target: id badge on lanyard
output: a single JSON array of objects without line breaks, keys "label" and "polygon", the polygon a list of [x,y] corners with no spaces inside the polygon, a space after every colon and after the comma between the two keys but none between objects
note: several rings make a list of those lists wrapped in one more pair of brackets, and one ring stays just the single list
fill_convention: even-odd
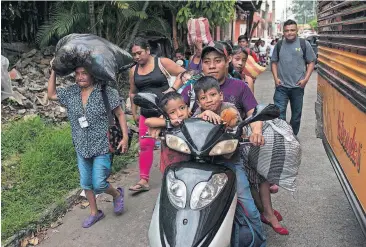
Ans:
[{"label": "id badge on lanyard", "polygon": [[78,119],[78,120],[81,128],[85,128],[89,126],[88,122],[85,116],[83,116]]}]

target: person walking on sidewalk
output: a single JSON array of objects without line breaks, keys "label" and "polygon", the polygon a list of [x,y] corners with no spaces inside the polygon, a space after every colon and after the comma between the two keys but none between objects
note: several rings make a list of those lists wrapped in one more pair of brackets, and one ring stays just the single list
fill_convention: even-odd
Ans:
[{"label": "person walking on sidewalk", "polygon": [[275,47],[271,59],[272,65],[272,72],[275,83],[274,103],[280,108],[280,118],[286,121],[286,113],[288,101],[290,101],[291,113],[291,119],[290,123],[293,129],[294,134],[297,135],[299,131],[303,104],[304,88],[308,82],[315,65],[316,57],[310,44],[303,39],[297,37],[297,23],[292,20],[287,20],[284,24],[284,35],[285,39],[279,41]]},{"label": "person walking on sidewalk", "polygon": [[[138,36],[134,41],[131,47],[131,52],[135,62],[138,63],[130,69],[129,77],[130,87],[131,108],[134,120],[139,127],[139,140],[140,148],[139,159],[140,177],[137,183],[129,188],[130,191],[139,192],[149,191],[149,179],[150,171],[153,161],[153,153],[155,144],[155,140],[151,138],[142,138],[148,130],[148,126],[145,125],[145,120],[150,117],[159,117],[160,115],[156,111],[142,108],[138,117],[137,108],[133,101],[134,96],[139,92],[148,92],[156,94],[160,99],[164,93],[171,91],[177,91],[182,85],[179,75],[186,70],[175,63],[175,62],[167,58],[163,58],[153,57],[150,53],[150,48],[148,42],[144,39]],[[164,68],[170,75],[178,77],[172,86],[173,87],[169,87],[169,83],[162,70]],[[161,66],[159,66],[159,58],[160,60]]]},{"label": "person walking on sidewalk", "polygon": [[107,86],[103,86],[95,81],[90,73],[83,66],[75,69],[76,84],[70,86],[66,88],[56,88],[56,73],[52,70],[50,78],[48,82],[48,98],[51,100],[57,100],[67,109],[67,113],[71,126],[73,143],[76,150],[78,167],[80,175],[80,185],[84,190],[90,206],[91,213],[84,221],[82,225],[85,228],[90,227],[98,221],[104,218],[104,213],[97,207],[95,194],[105,193],[113,196],[114,211],[117,215],[122,213],[124,209],[124,192],[122,188],[114,188],[107,180],[111,172],[112,156],[109,151],[109,141],[107,135],[109,123],[105,107],[102,96],[102,90],[105,90],[113,113],[118,118],[123,134],[123,138],[117,147],[125,154],[128,150],[128,129],[124,113],[122,110],[117,90]]},{"label": "person walking on sidewalk", "polygon": [[244,49],[245,49],[248,54],[248,55],[252,56],[257,63],[259,62],[259,59],[256,54],[252,49],[250,49],[249,45],[249,41],[247,37],[244,35],[240,35],[238,38],[238,45]]}]

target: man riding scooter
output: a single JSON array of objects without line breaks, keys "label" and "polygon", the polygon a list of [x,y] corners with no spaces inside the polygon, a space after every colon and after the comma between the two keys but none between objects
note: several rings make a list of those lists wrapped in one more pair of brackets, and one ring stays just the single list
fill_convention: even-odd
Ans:
[{"label": "man riding scooter", "polygon": [[[209,46],[205,48],[202,55],[203,61],[203,72],[207,75],[211,75],[217,79],[218,79],[220,85],[220,89],[223,93],[224,101],[232,102],[242,115],[252,115],[257,104],[256,100],[250,90],[242,81],[229,78],[226,77],[227,73],[227,65],[230,61],[230,59],[225,48],[222,44],[215,42],[214,46]],[[259,213],[255,206],[249,190],[249,183],[246,187],[244,183],[239,188],[246,190],[245,197],[244,209],[249,219],[250,223],[260,235],[263,235],[262,225],[260,221]],[[253,144],[258,145],[262,144],[264,141],[261,132],[262,122],[251,122],[251,126],[255,134],[250,137]],[[183,90],[183,96],[185,96]],[[245,179],[247,181],[246,176]]]},{"label": "man riding scooter", "polygon": [[[225,168],[225,162],[221,165],[219,156],[234,152],[237,146],[240,135],[240,130],[236,135],[230,134],[223,125],[216,125],[197,119],[183,120],[180,130],[168,128],[164,136],[168,147],[183,153],[190,154],[193,160],[188,162],[179,162],[170,166],[165,170],[160,197],[157,202],[150,227],[149,236],[151,246],[229,246],[236,201],[236,180],[232,170]],[[244,214],[244,223],[239,217],[235,218],[243,227],[236,229],[242,238],[234,239],[232,246],[265,246],[264,239],[259,236],[254,226],[247,219]],[[175,96],[167,95],[170,99],[170,103],[165,102],[170,114],[163,113],[166,117],[166,126],[176,125],[177,121],[168,119],[174,114],[188,117],[187,114],[177,114],[187,110],[179,94]],[[249,120],[243,121],[239,127],[241,131],[243,125],[259,120],[261,115],[258,110]],[[209,118],[217,118],[212,111],[206,111],[203,115]],[[274,113],[277,117],[278,108]],[[142,106],[141,102],[135,103]],[[271,115],[273,119],[273,109]]]},{"label": "man riding scooter", "polygon": [[[218,80],[223,97],[223,102],[228,102],[233,104],[239,112],[240,116],[244,118],[253,114],[255,108],[258,104],[253,94],[248,86],[240,80],[228,77],[228,70],[229,64],[232,59],[224,45],[218,42],[213,42],[213,45],[209,45],[204,48],[202,52],[202,73],[207,76],[212,76]],[[242,187],[248,193],[244,193],[246,202],[243,206],[247,212],[249,220],[254,224],[258,231],[263,234],[262,224],[260,219],[260,215],[256,207],[253,203],[253,199],[250,192],[249,183],[246,187],[243,183]],[[250,123],[250,125],[254,133],[249,137],[252,144],[258,146],[264,144],[264,139],[262,135],[262,121]],[[195,92],[190,87],[186,87],[182,92],[185,101],[194,112],[198,106],[195,96]]]}]

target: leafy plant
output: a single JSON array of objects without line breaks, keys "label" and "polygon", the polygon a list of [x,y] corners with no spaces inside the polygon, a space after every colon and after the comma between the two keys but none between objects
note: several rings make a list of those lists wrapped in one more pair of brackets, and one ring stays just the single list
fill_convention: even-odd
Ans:
[{"label": "leafy plant", "polygon": [[[171,32],[170,27],[167,21],[161,17],[164,14],[161,9],[156,8],[156,4],[144,10],[143,8],[144,2],[117,1],[107,2],[58,2],[53,5],[50,15],[50,21],[42,26],[40,28],[37,34],[36,43],[41,46],[47,46],[52,40],[56,41],[66,35],[73,32],[93,32],[120,46],[126,45],[131,36],[132,31],[138,22],[142,22],[138,29],[138,33],[149,31],[161,35],[169,37]],[[89,23],[94,23],[92,27]],[[93,8],[90,5],[94,3]]]},{"label": "leafy plant", "polygon": [[314,19],[308,23],[312,28],[316,30],[318,26],[317,18]]},{"label": "leafy plant", "polygon": [[177,17],[177,21],[180,27],[184,26],[188,21],[191,18],[205,17],[209,20],[211,27],[219,26],[229,22],[234,18],[235,10],[235,0],[223,1],[204,1],[190,1],[178,11]]},{"label": "leafy plant", "polygon": [[294,0],[291,5],[290,9],[298,23],[305,24],[307,23],[307,20],[311,20],[314,19],[316,14],[315,9],[315,0],[308,1],[298,0]]}]

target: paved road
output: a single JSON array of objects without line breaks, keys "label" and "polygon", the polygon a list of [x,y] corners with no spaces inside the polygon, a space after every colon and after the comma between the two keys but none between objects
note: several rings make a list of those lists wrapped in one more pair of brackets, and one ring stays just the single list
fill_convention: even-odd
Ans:
[{"label": "paved road", "polygon": [[[348,246],[357,247],[366,247],[366,239],[362,233],[354,215],[323,148],[321,141],[315,137],[315,124],[314,103],[316,99],[316,73],[314,73],[306,89],[303,113],[303,119],[299,136],[303,149],[303,157],[298,179],[298,192],[294,195],[283,190],[273,196],[274,208],[281,212],[284,218],[283,224],[290,230],[290,236],[281,236],[277,234],[269,227],[265,226],[268,239],[268,246],[273,247],[317,246],[342,247]],[[148,247],[147,231],[155,200],[159,191],[161,176],[157,168],[158,160],[156,156],[151,178],[151,192],[136,196],[127,195],[127,211],[123,216],[115,217],[112,212],[112,204],[108,195],[98,198],[100,208],[104,210],[107,217],[89,229],[81,229],[81,223],[88,213],[88,209],[81,209],[77,206],[67,213],[63,220],[63,224],[56,229],[49,230],[48,237],[40,246],[45,247],[63,246],[68,247],[86,246],[91,247],[117,246],[128,247]],[[267,71],[258,78],[255,88],[258,101],[271,104],[274,90],[271,74]],[[136,164],[129,167],[125,172],[118,175],[115,182],[120,185],[127,186],[136,182],[137,176]]]}]

